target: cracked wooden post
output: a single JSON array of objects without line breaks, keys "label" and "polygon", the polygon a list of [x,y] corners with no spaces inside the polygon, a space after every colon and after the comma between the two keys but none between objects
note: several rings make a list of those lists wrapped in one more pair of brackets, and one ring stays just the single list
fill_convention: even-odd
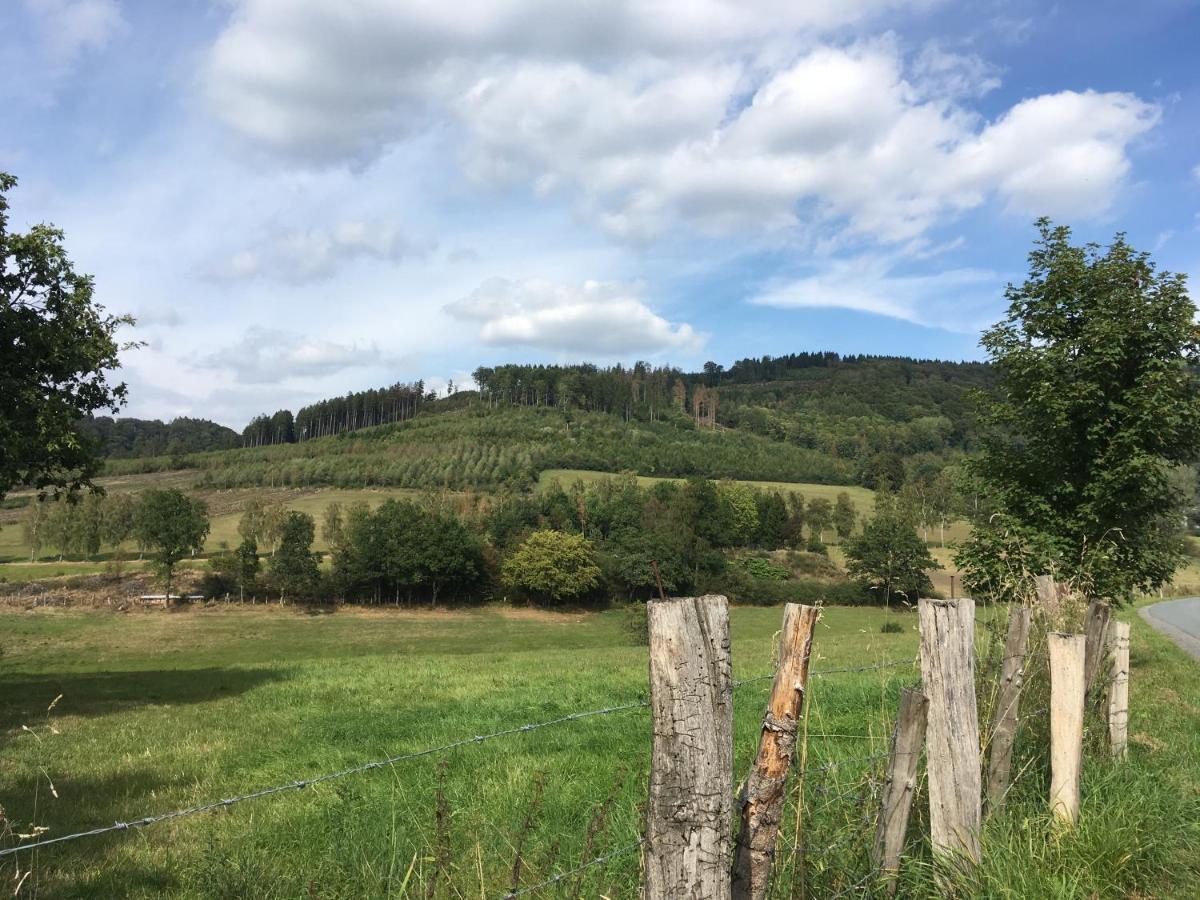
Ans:
[{"label": "cracked wooden post", "polygon": [[725,596],[708,596],[648,602],[650,697],[653,732],[644,858],[646,900],[690,897],[699,900],[730,900],[732,785],[732,691],[728,607]]},{"label": "cracked wooden post", "polygon": [[1086,638],[1084,634],[1065,634],[1056,632],[1048,635],[1049,662],[1051,681],[1050,728],[1051,756],[1050,804],[1053,814],[1062,822],[1072,825],[1077,821],[1080,807],[1080,773],[1082,758],[1083,720],[1086,695],[1085,672]]},{"label": "cracked wooden post", "polygon": [[1086,646],[1085,651],[1085,692],[1091,692],[1101,668],[1101,663],[1106,654],[1106,638],[1111,612],[1110,606],[1102,601],[1094,600],[1089,603],[1085,625]]},{"label": "cracked wooden post", "polygon": [[919,602],[921,664],[924,689],[929,701],[927,732],[927,762],[932,846],[935,854],[954,856],[977,863],[980,857],[979,833],[981,820],[981,777],[979,731],[974,678],[974,601],[968,597],[955,600],[937,600],[922,598]]},{"label": "cracked wooden post", "polygon": [[732,896],[737,900],[761,900],[767,893],[784,803],[787,776],[794,755],[797,724],[802,716],[814,628],[820,612],[816,607],[789,603],[785,607],[780,643],[780,659],[763,723],[757,756],[748,777],[741,801],[741,828],[736,846],[732,880]]},{"label": "cracked wooden post", "polygon": [[901,694],[898,716],[894,730],[886,779],[884,786],[872,857],[874,867],[888,878],[887,897],[894,896],[897,886],[896,877],[898,873],[915,790],[918,761],[925,740],[928,699],[918,690],[905,688]]},{"label": "cracked wooden post", "polygon": [[1108,695],[1108,724],[1111,752],[1116,759],[1123,759],[1127,755],[1129,696],[1129,654],[1130,624],[1126,622],[1113,622],[1111,626],[1111,639],[1109,651],[1111,678]]},{"label": "cracked wooden post", "polygon": [[1013,747],[1019,721],[1019,709],[1030,624],[1030,609],[1024,605],[1011,607],[1002,664],[1000,686],[993,717],[986,796],[989,816],[1002,810],[1011,779],[1011,767]]}]

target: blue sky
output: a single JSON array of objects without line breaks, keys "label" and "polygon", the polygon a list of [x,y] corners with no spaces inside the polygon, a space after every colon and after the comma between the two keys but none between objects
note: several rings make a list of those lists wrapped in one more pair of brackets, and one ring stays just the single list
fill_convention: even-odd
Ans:
[{"label": "blue sky", "polygon": [[205,416],[240,428],[251,415],[398,380],[466,383],[474,366],[509,361],[649,361],[683,366],[810,349],[978,359],[977,333],[1001,315],[1005,282],[1021,278],[1037,215],[1070,224],[1080,239],[1104,241],[1120,229],[1168,269],[1200,276],[1200,4],[1178,0],[1091,3],[700,0],[465,0],[452,4],[381,0],[5,0],[0,6],[0,168],[22,179],[12,198],[14,227],[50,220],[64,229],[77,268],[95,275],[100,302],[140,320],[128,337],[146,343],[123,357],[132,416]]}]

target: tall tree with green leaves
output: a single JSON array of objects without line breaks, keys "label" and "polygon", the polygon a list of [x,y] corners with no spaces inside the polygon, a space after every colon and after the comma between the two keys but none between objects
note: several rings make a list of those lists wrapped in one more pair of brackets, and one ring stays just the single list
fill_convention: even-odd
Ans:
[{"label": "tall tree with green leaves", "polygon": [[931,556],[927,545],[917,533],[915,520],[893,494],[882,492],[876,495],[875,515],[863,525],[860,533],[851,538],[845,545],[848,573],[871,590],[882,603],[889,607],[894,596],[899,593],[913,603],[921,593],[933,589],[927,571],[942,568]]},{"label": "tall tree with green leaves", "polygon": [[165,592],[169,601],[175,565],[186,557],[202,550],[210,526],[206,504],[201,500],[191,497],[177,489],[151,489],[140,494],[136,518],[135,534],[141,544],[149,549],[165,583]]},{"label": "tall tree with green leaves", "polygon": [[63,245],[64,232],[49,225],[35,225],[26,233],[9,232],[7,194],[17,183],[14,177],[0,171],[0,499],[17,484],[73,492],[90,485],[101,463],[97,445],[86,437],[80,423],[97,410],[106,409],[116,413],[125,402],[126,385],[109,381],[109,373],[119,367],[117,331],[133,319],[109,315],[94,301],[92,277],[76,273]]},{"label": "tall tree with green leaves", "polygon": [[983,452],[968,465],[995,513],[978,523],[956,559],[974,590],[998,596],[1011,596],[1012,575],[1052,571],[1095,596],[1118,601],[1165,584],[1181,561],[1179,530],[1181,496],[1172,483],[1172,469],[1195,461],[1200,453],[1200,395],[1196,367],[1200,362],[1200,331],[1183,276],[1159,271],[1147,253],[1135,251],[1120,234],[1109,247],[1072,245],[1070,230],[1042,219],[1025,283],[1007,288],[1008,315],[981,339],[1000,375],[999,396],[984,410]]},{"label": "tall tree with green leaves", "polygon": [[311,597],[315,591],[319,577],[318,559],[311,549],[315,534],[315,524],[313,518],[304,512],[286,511],[280,521],[277,551],[272,556],[269,567],[271,580],[279,591],[281,604],[286,596]]},{"label": "tall tree with green leaves", "polygon": [[837,495],[833,513],[833,524],[840,542],[844,542],[849,539],[853,532],[857,517],[857,509],[848,492],[842,491]]}]

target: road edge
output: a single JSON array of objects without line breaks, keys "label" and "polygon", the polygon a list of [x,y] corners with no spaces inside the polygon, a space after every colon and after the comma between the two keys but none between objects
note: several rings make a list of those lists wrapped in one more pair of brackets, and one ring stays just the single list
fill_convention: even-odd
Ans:
[{"label": "road edge", "polygon": [[1159,601],[1148,606],[1141,607],[1138,611],[1140,617],[1148,624],[1157,631],[1170,639],[1186,653],[1196,660],[1200,662],[1200,640],[1158,617],[1153,612],[1158,606],[1182,599],[1197,599],[1195,598],[1175,598],[1171,600]]}]

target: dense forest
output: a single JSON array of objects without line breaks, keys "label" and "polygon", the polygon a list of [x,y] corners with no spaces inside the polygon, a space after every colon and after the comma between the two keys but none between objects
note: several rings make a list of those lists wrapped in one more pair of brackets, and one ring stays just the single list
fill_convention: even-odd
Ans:
[{"label": "dense forest", "polygon": [[181,417],[168,422],[131,418],[114,418],[103,416],[85,420],[83,427],[84,433],[100,442],[107,457],[117,459],[189,453],[231,449],[241,446],[241,438],[234,430],[208,420]]}]

